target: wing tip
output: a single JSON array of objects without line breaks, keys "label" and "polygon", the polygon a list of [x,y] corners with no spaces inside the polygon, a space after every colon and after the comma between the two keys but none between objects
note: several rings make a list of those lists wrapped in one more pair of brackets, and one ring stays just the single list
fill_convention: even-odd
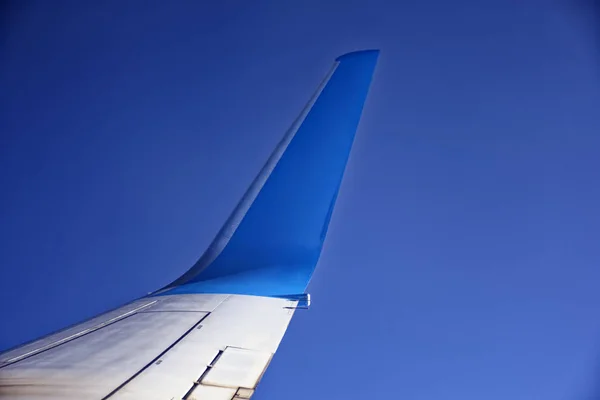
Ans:
[{"label": "wing tip", "polygon": [[377,58],[379,56],[380,50],[378,49],[364,49],[366,50],[351,51],[353,52],[346,53],[337,57],[335,61],[339,62],[350,58],[364,57],[368,57],[369,56]]}]

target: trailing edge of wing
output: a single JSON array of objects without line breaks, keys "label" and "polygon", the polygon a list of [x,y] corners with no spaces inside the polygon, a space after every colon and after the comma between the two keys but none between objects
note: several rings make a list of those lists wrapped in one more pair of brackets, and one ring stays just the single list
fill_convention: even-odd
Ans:
[{"label": "trailing edge of wing", "polygon": [[335,64],[303,111],[288,131],[217,236],[204,254],[194,266],[178,279],[160,291],[159,294],[214,293],[245,294],[265,296],[278,296],[303,293],[311,277],[320,255],[337,195],[378,57],[379,50],[365,50],[346,54],[336,59]]}]

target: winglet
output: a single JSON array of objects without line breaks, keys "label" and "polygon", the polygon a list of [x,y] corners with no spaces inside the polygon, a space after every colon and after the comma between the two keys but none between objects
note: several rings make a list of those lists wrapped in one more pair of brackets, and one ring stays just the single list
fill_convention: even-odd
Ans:
[{"label": "winglet", "polygon": [[339,57],[304,109],[288,131],[207,250],[195,265],[182,276],[155,294],[188,293],[222,293],[270,296],[284,296],[290,293],[304,293],[320,255],[347,161],[379,54],[379,50],[364,50],[345,54]]}]

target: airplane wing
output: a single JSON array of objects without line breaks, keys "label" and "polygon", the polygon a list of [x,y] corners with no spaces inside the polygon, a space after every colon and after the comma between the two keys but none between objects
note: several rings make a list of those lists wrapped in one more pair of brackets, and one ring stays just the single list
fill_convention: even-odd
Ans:
[{"label": "airplane wing", "polygon": [[339,57],[304,109],[285,135],[214,240],[196,264],[178,279],[152,294],[87,321],[0,354],[0,399],[186,399],[232,400],[250,398],[273,356],[296,309],[309,307],[310,299],[305,291],[319,258],[333,209],[379,53],[374,49],[346,54]]}]

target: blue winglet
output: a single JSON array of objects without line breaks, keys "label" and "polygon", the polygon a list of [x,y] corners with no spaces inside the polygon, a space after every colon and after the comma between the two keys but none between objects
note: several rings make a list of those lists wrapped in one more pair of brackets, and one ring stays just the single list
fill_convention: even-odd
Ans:
[{"label": "blue winglet", "polygon": [[342,178],[379,54],[379,50],[366,50],[346,54],[337,58],[333,68],[303,112],[282,141],[223,228],[204,255],[187,273],[157,293],[163,294],[212,293],[244,294],[266,296],[284,296],[290,293],[304,293],[318,261]]}]

